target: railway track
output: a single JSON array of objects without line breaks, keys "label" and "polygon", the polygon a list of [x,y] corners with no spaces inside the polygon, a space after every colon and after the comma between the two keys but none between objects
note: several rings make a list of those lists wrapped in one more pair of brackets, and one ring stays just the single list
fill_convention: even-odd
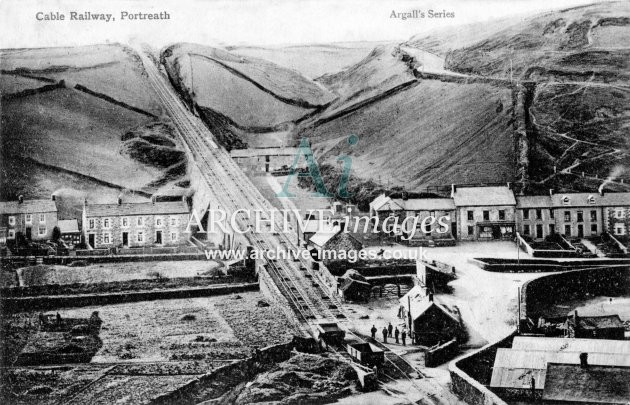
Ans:
[{"label": "railway track", "polygon": [[[194,161],[210,190],[221,204],[219,208],[236,213],[236,222],[241,229],[254,228],[253,219],[238,210],[244,209],[261,210],[263,219],[269,220],[271,211],[275,209],[254,185],[224,149],[220,148],[214,141],[213,136],[203,122],[191,113],[168,83],[168,81],[146,54],[142,50],[138,51],[150,81],[161,102],[167,109],[179,133],[182,144]],[[349,317],[337,296],[331,293],[319,273],[312,270],[312,261],[296,254],[294,259],[267,260],[266,269],[300,321],[309,326],[314,336],[314,326],[322,322],[336,322],[349,334],[361,338],[350,330],[348,323]],[[250,244],[261,251],[270,249],[289,250],[300,253],[300,249],[286,233],[246,233],[245,236]],[[423,375],[418,370],[400,356],[390,353],[385,359],[389,366],[414,384],[413,379]],[[388,383],[391,378],[383,375],[380,382]],[[279,218],[275,218],[277,229],[282,229]],[[297,231],[288,226],[292,232]]]}]

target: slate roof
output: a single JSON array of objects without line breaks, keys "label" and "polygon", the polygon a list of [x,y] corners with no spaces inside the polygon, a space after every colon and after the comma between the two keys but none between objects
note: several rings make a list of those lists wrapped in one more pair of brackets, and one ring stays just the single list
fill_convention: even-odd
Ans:
[{"label": "slate roof", "polygon": [[628,404],[630,397],[630,367],[620,367],[591,365],[585,369],[579,365],[549,363],[543,393],[543,401],[554,401],[591,404]]},{"label": "slate roof", "polygon": [[517,196],[516,198],[517,204],[517,208],[550,208],[552,203],[550,195],[545,196]]},{"label": "slate roof", "polygon": [[452,195],[455,206],[497,206],[516,205],[516,201],[512,190],[505,186],[490,186],[488,187],[458,187]]},{"label": "slate roof", "polygon": [[[630,193],[618,193],[606,192],[603,196],[596,192],[591,193],[560,193],[551,195],[552,205],[555,207],[578,207],[601,206],[606,206],[610,207],[619,206],[630,206]],[[568,197],[568,203],[564,204],[563,198]],[[591,197],[593,202],[588,202]]]},{"label": "slate roof", "polygon": [[316,233],[310,238],[309,243],[322,247],[331,239],[338,233],[342,230],[338,225],[330,229],[322,230]]},{"label": "slate roof", "polygon": [[392,201],[401,207],[405,210],[412,211],[424,211],[443,210],[447,211],[455,209],[455,204],[451,198],[414,198],[405,200],[401,199],[393,199]]},{"label": "slate roof", "polygon": [[99,204],[89,204],[85,206],[86,216],[91,217],[120,216],[135,215],[154,215],[177,214],[185,214],[189,213],[188,205],[182,201],[176,201],[172,202],[149,202],[143,203]]},{"label": "slate roof", "polygon": [[585,339],[579,338],[555,338],[524,336],[518,336],[513,339],[512,349],[530,350],[534,351],[537,350],[561,352],[577,352],[600,353],[611,353],[626,354],[630,355],[630,340]]},{"label": "slate roof", "polygon": [[[535,351],[503,348],[499,348],[495,357],[490,387],[517,388],[530,387],[532,376],[536,379],[535,385],[539,390],[544,387],[548,363],[580,364],[579,352]],[[588,353],[588,363],[594,365],[601,365],[630,367],[630,355],[601,353]]]},{"label": "slate roof", "polygon": [[12,201],[0,202],[0,214],[11,214],[34,213],[38,213],[57,212],[56,202],[51,199],[42,199],[40,200],[25,200],[21,203],[18,201]]},{"label": "slate roof", "polygon": [[[619,316],[620,315],[605,315],[601,316],[578,316],[579,328],[589,330],[599,329],[624,328],[624,325]],[[572,325],[575,325],[575,321],[573,317],[569,317],[567,321]]]},{"label": "slate roof", "polygon": [[71,219],[69,220],[59,220],[58,222],[58,226],[62,234],[71,233],[76,233],[80,232],[78,227],[78,223],[77,219]]}]

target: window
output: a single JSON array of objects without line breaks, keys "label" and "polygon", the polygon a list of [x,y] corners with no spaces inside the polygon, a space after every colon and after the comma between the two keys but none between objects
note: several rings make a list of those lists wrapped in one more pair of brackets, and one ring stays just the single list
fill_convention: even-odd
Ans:
[{"label": "window", "polygon": [[554,219],[555,217],[554,210],[552,209],[549,210],[549,215],[551,219]]},{"label": "window", "polygon": [[469,211],[471,210],[467,211],[467,220],[469,221],[473,221],[473,211]]},{"label": "window", "polygon": [[523,228],[523,234],[525,235],[529,235],[530,233],[530,226],[528,225],[524,225]]},{"label": "window", "polygon": [[144,232],[142,231],[138,231],[137,234],[137,242],[142,243],[144,242]]},{"label": "window", "polygon": [[474,227],[472,226],[468,226],[467,229],[468,235],[470,236],[474,235]]},{"label": "window", "polygon": [[8,219],[8,224],[11,226],[15,226],[16,222],[16,220],[15,216],[9,216]]},{"label": "window", "polygon": [[565,211],[564,214],[564,221],[566,222],[570,222],[571,220],[571,215],[570,211]]},{"label": "window", "polygon": [[623,224],[616,224],[615,226],[615,230],[614,230],[616,235],[624,235],[625,233],[625,228]]},{"label": "window", "polygon": [[144,217],[137,217],[137,222],[136,220],[137,226],[143,226],[144,221],[143,218]]},{"label": "window", "polygon": [[45,236],[47,233],[47,229],[45,225],[41,226],[41,224],[38,228],[38,235],[41,236]]},{"label": "window", "polygon": [[505,211],[503,210],[499,210],[499,220],[505,220]]},{"label": "window", "polygon": [[591,233],[593,234],[597,234],[598,230],[598,228],[597,224],[591,224]]},{"label": "window", "polygon": [[536,209],[535,211],[536,215],[536,219],[538,220],[542,220],[542,209]]},{"label": "window", "polygon": [[581,211],[577,211],[577,222],[584,222],[584,220],[583,211],[579,210]]},{"label": "window", "polygon": [[111,227],[111,222],[110,218],[104,218],[103,221],[103,228],[108,229]]},{"label": "window", "polygon": [[155,226],[157,227],[161,227],[163,225],[163,221],[161,217],[156,217],[155,220]]},{"label": "window", "polygon": [[8,239],[14,239],[15,237],[15,230],[11,229],[9,229],[8,232]]},{"label": "window", "polygon": [[171,241],[175,242],[176,241],[178,240],[178,233],[176,232],[171,232]]},{"label": "window", "polygon": [[529,220],[530,214],[529,209],[525,209],[524,211],[523,209],[523,217],[525,220]]},{"label": "window", "polygon": [[104,232],[103,235],[103,244],[111,244],[111,234],[108,232]]},{"label": "window", "polygon": [[489,211],[485,211],[484,209],[483,214],[483,220],[485,221],[489,221]]},{"label": "window", "polygon": [[121,226],[125,228],[129,227],[129,218],[127,217],[123,217],[121,220]]},{"label": "window", "polygon": [[589,195],[587,199],[587,203],[592,205],[595,204],[595,199],[593,195]]},{"label": "window", "polygon": [[562,199],[563,206],[564,205],[568,205],[570,204],[570,200],[568,196],[564,196]]},{"label": "window", "polygon": [[594,222],[595,221],[597,221],[597,211],[593,210],[591,211],[590,212],[590,220]]},{"label": "window", "polygon": [[623,218],[624,216],[623,210],[621,209],[616,209],[615,213],[615,217],[618,218]]},{"label": "window", "polygon": [[32,214],[26,214],[25,217],[25,222],[28,224],[32,224]]},{"label": "window", "polygon": [[571,236],[571,225],[565,225],[564,230],[564,234],[567,236]]},{"label": "window", "polygon": [[40,215],[39,213],[39,221],[40,223],[44,223],[46,222],[46,218],[45,214],[41,213]]},{"label": "window", "polygon": [[88,228],[91,229],[95,229],[95,220],[93,219],[89,219],[88,222]]},{"label": "window", "polygon": [[173,226],[177,226],[178,222],[178,221],[177,217],[171,217],[170,220],[170,225]]}]

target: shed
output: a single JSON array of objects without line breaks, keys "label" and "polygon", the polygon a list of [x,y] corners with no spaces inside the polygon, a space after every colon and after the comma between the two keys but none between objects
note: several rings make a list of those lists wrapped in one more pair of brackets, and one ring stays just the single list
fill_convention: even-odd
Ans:
[{"label": "shed", "polygon": [[405,296],[400,301],[405,313],[410,329],[412,341],[417,344],[432,346],[441,342],[445,342],[454,339],[460,339],[464,337],[464,330],[461,324],[460,316],[445,306],[434,301],[433,294],[429,293],[427,297],[405,302]]},{"label": "shed", "polygon": [[630,399],[630,367],[625,367],[590,365],[585,367],[580,365],[549,363],[547,370],[547,374],[542,397],[545,404],[588,404],[627,405]]},{"label": "shed", "polygon": [[573,316],[567,318],[566,327],[568,333],[568,337],[578,338],[599,339],[613,339],[624,340],[625,329],[623,323],[618,315],[588,316],[579,316],[576,311]]},{"label": "shed", "polygon": [[77,219],[71,219],[67,220],[58,220],[58,226],[61,234],[61,238],[67,245],[73,246],[79,244],[81,240],[81,232],[79,228]]},{"label": "shed", "polygon": [[368,281],[363,281],[352,278],[344,278],[342,282],[338,287],[340,294],[345,300],[350,301],[363,301],[367,302],[369,299],[371,291],[371,285]]}]

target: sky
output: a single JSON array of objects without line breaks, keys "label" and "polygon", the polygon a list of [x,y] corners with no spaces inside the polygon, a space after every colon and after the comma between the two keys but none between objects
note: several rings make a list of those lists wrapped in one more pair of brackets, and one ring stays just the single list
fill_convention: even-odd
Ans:
[{"label": "sky", "polygon": [[[179,0],[106,0],[96,1],[80,0],[0,0],[0,48],[68,46],[110,42],[128,42],[132,39],[160,47],[173,42],[185,41],[211,45],[282,45],[360,41],[405,40],[416,34],[444,27],[487,21],[512,16],[519,18],[544,11],[597,2],[598,0],[395,0]],[[415,9],[424,11],[433,10],[455,13],[453,18],[431,19],[406,19],[392,18],[392,13],[408,12]],[[120,17],[122,11],[132,13],[158,13],[164,11],[170,15],[170,20],[144,21],[122,21]],[[116,21],[69,21],[71,11],[112,14]],[[45,13],[61,13],[67,16],[65,21],[37,21],[37,12]]]}]

